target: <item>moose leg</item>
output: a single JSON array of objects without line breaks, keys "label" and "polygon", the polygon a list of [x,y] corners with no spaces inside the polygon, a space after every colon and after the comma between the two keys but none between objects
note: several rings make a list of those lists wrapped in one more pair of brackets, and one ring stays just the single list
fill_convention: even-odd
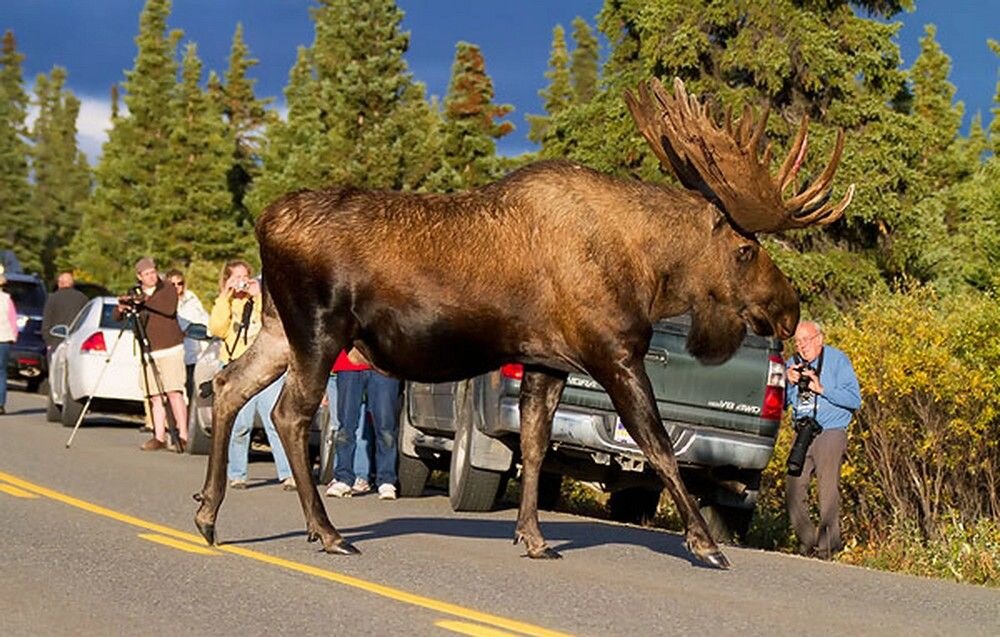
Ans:
[{"label": "moose leg", "polygon": [[541,466],[549,443],[553,417],[566,381],[566,373],[526,368],[521,385],[520,402],[520,440],[522,456],[522,491],[514,542],[524,541],[528,557],[549,559],[562,557],[559,553],[547,546],[541,532],[538,520],[538,491]]},{"label": "moose leg", "polygon": [[212,444],[203,489],[193,498],[201,503],[195,517],[196,526],[209,544],[215,544],[215,525],[217,514],[225,495],[229,440],[236,414],[250,398],[273,382],[287,366],[289,348],[280,322],[274,321],[264,325],[256,339],[244,354],[232,362],[213,379],[214,396]]},{"label": "moose leg", "polygon": [[293,355],[284,386],[274,407],[272,415],[280,439],[287,453],[306,523],[308,541],[321,540],[325,552],[340,554],[357,554],[361,552],[340,535],[330,522],[319,496],[308,459],[308,437],[313,415],[316,411],[325,391],[333,355],[320,355],[308,348],[304,353]]},{"label": "moose leg", "polygon": [[596,368],[588,368],[589,373],[607,390],[625,427],[662,479],[676,506],[685,524],[687,546],[699,559],[715,567],[725,569],[729,567],[729,562],[713,540],[693,498],[689,494],[682,480],[670,438],[663,426],[658,412],[652,387],[644,367],[643,355],[622,354],[618,356],[609,356]]}]

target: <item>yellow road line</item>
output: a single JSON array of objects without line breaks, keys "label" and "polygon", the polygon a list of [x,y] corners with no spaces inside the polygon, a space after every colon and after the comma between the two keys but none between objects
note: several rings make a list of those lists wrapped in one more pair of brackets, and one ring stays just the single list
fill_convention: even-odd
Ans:
[{"label": "yellow road line", "polygon": [[[551,630],[524,622],[467,608],[454,604],[397,589],[333,571],[285,559],[233,545],[214,546],[215,550],[240,556],[334,582],[408,604],[436,611],[441,613],[534,637],[571,637],[567,633]],[[25,490],[76,508],[166,536],[194,543],[209,550],[201,536],[184,532],[110,509],[40,486],[0,471],[0,479]]]},{"label": "yellow road line", "polygon": [[486,626],[450,620],[442,620],[435,623],[435,625],[446,630],[473,637],[518,637],[513,633],[511,633]]},{"label": "yellow road line", "polygon": [[220,555],[219,552],[207,547],[203,543],[199,545],[186,542],[171,537],[150,533],[141,533],[137,536],[141,538],[167,546],[192,553],[204,555]]},{"label": "yellow road line", "polygon": [[12,496],[20,498],[38,498],[39,496],[35,494],[7,484],[0,484],[0,491]]}]

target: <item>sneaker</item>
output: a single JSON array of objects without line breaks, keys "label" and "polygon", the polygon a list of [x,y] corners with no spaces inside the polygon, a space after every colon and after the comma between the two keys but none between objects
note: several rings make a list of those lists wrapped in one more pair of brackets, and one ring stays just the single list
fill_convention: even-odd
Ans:
[{"label": "sneaker", "polygon": [[139,448],[144,451],[157,451],[166,448],[166,443],[155,438],[152,438],[148,440],[143,444]]},{"label": "sneaker", "polygon": [[0,406],[0,415],[4,415],[6,414],[6,410],[4,406]]},{"label": "sneaker", "polygon": [[378,498],[381,500],[394,500],[397,498],[396,491],[396,487],[392,484],[387,483],[381,484],[378,488]]},{"label": "sneaker", "polygon": [[288,477],[281,482],[282,489],[286,491],[293,491],[297,490],[297,486],[295,481],[293,477]]},{"label": "sneaker", "polygon": [[326,491],[326,495],[332,497],[345,498],[353,496],[351,486],[343,482],[337,481],[332,481]]},{"label": "sneaker", "polygon": [[246,479],[234,479],[229,482],[230,488],[237,489],[245,489],[248,487],[248,483]]},{"label": "sneaker", "polygon": [[362,494],[367,493],[371,491],[371,486],[367,480],[363,478],[357,477],[351,489],[354,494]]}]

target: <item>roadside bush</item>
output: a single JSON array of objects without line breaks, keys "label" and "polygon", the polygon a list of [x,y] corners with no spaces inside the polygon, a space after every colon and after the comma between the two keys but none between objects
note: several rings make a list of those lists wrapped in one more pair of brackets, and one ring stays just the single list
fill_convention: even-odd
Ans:
[{"label": "roadside bush", "polygon": [[997,445],[1000,399],[1000,309],[992,295],[967,293],[942,299],[926,286],[876,295],[841,324],[829,329],[829,341],[844,350],[851,358],[861,385],[864,404],[856,415],[844,476],[844,501],[852,504],[845,529],[863,542],[885,538],[890,529],[914,523],[924,539],[937,541],[946,535],[949,515],[963,525],[976,525],[980,519],[1000,515],[997,486],[1000,479],[1000,456]]}]

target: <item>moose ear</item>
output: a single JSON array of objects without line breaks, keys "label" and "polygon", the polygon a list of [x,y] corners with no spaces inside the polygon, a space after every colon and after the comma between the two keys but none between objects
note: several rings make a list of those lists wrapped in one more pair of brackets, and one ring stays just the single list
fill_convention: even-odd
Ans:
[{"label": "moose ear", "polygon": [[708,206],[708,212],[711,219],[713,233],[717,232],[722,228],[730,225],[729,221],[725,214],[721,211],[719,207],[710,203]]}]

